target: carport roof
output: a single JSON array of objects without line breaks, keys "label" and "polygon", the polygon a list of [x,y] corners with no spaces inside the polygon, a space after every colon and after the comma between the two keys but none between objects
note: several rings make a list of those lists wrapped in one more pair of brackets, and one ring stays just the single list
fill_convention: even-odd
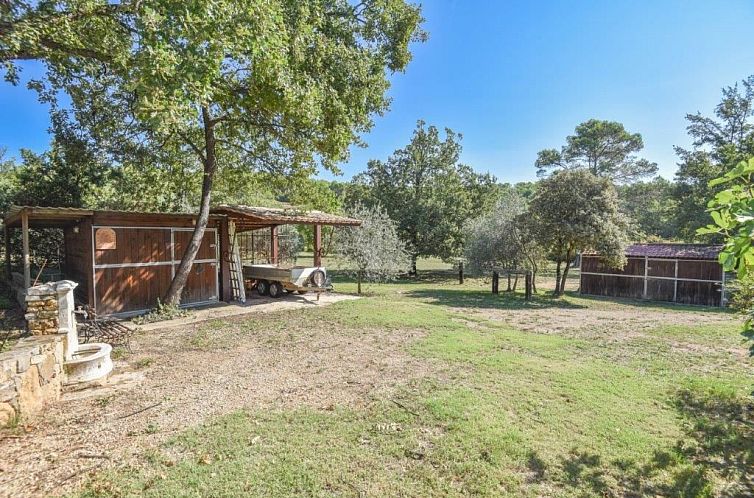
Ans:
[{"label": "carport roof", "polygon": [[[339,226],[357,226],[361,224],[360,220],[326,213],[314,210],[307,210],[295,207],[278,208],[258,207],[239,205],[228,205],[222,204],[211,209],[211,217],[215,218],[225,216],[236,222],[239,230],[246,230],[288,224],[330,225]],[[20,227],[22,214],[27,215],[31,226],[44,227],[62,227],[76,223],[85,218],[100,215],[114,215],[137,216],[145,218],[171,216],[196,218],[196,214],[184,213],[144,212],[108,210],[95,210],[80,208],[64,207],[20,206],[12,205],[5,214],[3,222],[6,227]]]},{"label": "carport roof", "polygon": [[239,229],[249,229],[288,224],[328,225],[335,226],[359,226],[363,222],[359,220],[315,210],[307,210],[295,207],[279,208],[260,207],[239,205],[227,205],[223,204],[215,207],[210,211],[214,214],[221,214],[226,215],[236,223]]}]

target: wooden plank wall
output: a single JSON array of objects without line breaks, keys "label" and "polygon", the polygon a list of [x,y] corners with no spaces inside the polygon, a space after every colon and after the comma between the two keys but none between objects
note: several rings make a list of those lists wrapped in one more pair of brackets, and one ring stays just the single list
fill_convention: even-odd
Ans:
[{"label": "wooden plank wall", "polygon": [[[611,297],[644,298],[660,301],[709,306],[720,306],[722,297],[722,269],[720,264],[714,261],[679,260],[676,279],[676,259],[647,259],[645,295],[645,258],[629,258],[625,269],[608,268],[598,256],[583,256],[581,266],[581,280],[580,293],[585,294]],[[693,280],[712,280],[716,282],[698,282]],[[590,273],[600,273],[603,275],[595,275]]]}]

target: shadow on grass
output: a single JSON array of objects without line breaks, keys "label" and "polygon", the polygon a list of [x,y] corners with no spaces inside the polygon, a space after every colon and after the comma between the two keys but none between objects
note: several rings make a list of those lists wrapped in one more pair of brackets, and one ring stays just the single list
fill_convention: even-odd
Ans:
[{"label": "shadow on grass", "polygon": [[579,309],[587,307],[561,299],[554,298],[544,294],[534,295],[531,301],[525,301],[523,293],[504,292],[494,295],[489,291],[462,289],[419,289],[406,292],[407,296],[425,300],[430,304],[453,307],[491,309],[537,309],[546,308]]},{"label": "shadow on grass", "polygon": [[[674,404],[684,422],[685,436],[669,451],[657,451],[649,462],[641,465],[632,461],[618,460],[606,463],[595,453],[574,451],[561,462],[566,485],[582,490],[587,489],[595,494],[605,496],[641,496],[652,495],[690,497],[719,495],[726,496],[751,496],[754,489],[754,401],[720,393],[685,390],[678,391]],[[723,489],[713,489],[713,482],[720,483]]]}]

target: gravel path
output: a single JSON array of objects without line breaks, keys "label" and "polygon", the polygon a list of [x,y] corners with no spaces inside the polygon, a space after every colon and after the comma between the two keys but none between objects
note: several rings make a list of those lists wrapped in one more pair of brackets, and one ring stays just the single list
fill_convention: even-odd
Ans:
[{"label": "gravel path", "polygon": [[[313,324],[299,331],[256,330],[253,325],[254,316],[247,316],[149,331],[133,339],[134,354],[116,363],[116,371],[107,385],[99,388],[66,393],[61,401],[28,426],[0,434],[0,495],[17,497],[58,495],[70,491],[94,471],[113,465],[136,463],[144,450],[187,428],[210,418],[244,408],[282,409],[303,406],[326,409],[339,405],[358,407],[408,381],[429,375],[429,362],[412,357],[406,352],[405,344],[421,337],[421,332],[370,329],[341,331],[324,324]],[[282,320],[291,307],[284,305],[278,311]]]}]

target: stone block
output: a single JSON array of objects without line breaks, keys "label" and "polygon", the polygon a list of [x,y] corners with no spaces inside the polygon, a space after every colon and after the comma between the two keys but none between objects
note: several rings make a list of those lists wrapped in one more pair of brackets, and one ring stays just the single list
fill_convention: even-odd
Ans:
[{"label": "stone block", "polygon": [[21,374],[22,373],[26,372],[29,368],[31,364],[30,359],[31,361],[31,356],[27,354],[17,356],[17,373]]},{"label": "stone block", "polygon": [[31,355],[30,363],[33,365],[37,365],[41,363],[45,360],[45,355],[43,354],[36,354],[32,356]]},{"label": "stone block", "polygon": [[0,384],[0,402],[7,402],[11,400],[16,398],[18,394],[16,390],[15,382],[11,380],[12,381],[7,381]]},{"label": "stone block", "polygon": [[41,386],[50,382],[56,377],[55,365],[55,359],[53,355],[47,354],[49,355],[45,355],[43,361],[36,366],[39,372],[40,382]]},{"label": "stone block", "polygon": [[20,411],[24,416],[37,414],[41,410],[45,403],[41,386],[38,369],[34,367],[26,371],[22,377],[20,389],[18,389],[18,399]]},{"label": "stone block", "polygon": [[0,428],[11,424],[16,418],[16,412],[14,408],[11,404],[7,403],[0,403]]}]

